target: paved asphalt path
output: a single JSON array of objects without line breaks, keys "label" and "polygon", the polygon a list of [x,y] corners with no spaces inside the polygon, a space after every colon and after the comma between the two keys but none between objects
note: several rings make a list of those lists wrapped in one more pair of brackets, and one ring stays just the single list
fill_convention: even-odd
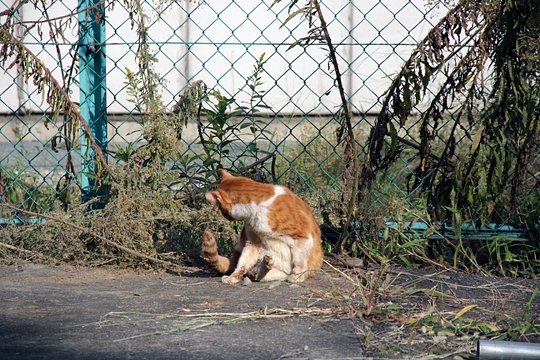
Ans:
[{"label": "paved asphalt path", "polygon": [[248,285],[223,285],[218,278],[202,271],[184,275],[24,264],[0,267],[0,359],[260,359],[325,359],[362,358],[361,345],[355,330],[355,323],[345,314],[339,315],[336,305],[319,298],[320,294],[335,290],[335,280],[329,274],[322,274],[300,285],[285,283],[255,283]]}]

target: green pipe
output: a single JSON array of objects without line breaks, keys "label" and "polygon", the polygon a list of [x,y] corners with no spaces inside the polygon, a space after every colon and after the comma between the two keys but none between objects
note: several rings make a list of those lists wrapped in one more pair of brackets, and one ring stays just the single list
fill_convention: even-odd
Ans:
[{"label": "green pipe", "polygon": [[[105,11],[104,2],[99,0],[79,0],[78,5],[79,17],[79,50],[78,48],[80,71],[80,101],[81,115],[87,122],[96,143],[102,150],[106,150],[108,141],[107,132],[106,61],[105,42],[106,38],[105,29]],[[96,183],[96,155],[94,149],[90,147],[85,135],[81,132],[81,142],[82,172],[81,184],[83,203],[103,194],[107,190]],[[106,157],[106,151],[102,152]]]}]

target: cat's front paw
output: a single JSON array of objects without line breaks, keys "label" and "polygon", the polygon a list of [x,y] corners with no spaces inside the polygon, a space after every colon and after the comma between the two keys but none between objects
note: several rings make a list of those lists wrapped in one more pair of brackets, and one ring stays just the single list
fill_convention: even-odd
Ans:
[{"label": "cat's front paw", "polygon": [[222,283],[227,284],[234,284],[240,282],[242,279],[242,277],[235,276],[234,274],[229,276],[225,275],[222,278]]}]

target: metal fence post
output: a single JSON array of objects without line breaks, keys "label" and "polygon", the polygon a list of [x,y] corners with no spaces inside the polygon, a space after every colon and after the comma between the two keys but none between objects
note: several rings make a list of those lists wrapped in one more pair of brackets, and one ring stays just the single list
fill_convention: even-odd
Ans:
[{"label": "metal fence post", "polygon": [[[104,2],[99,0],[79,0],[78,4],[79,20],[79,51],[80,79],[80,104],[82,117],[87,121],[97,145],[106,150],[108,140],[107,133],[106,70],[105,35],[105,11]],[[105,188],[97,184],[95,180],[96,169],[95,152],[89,145],[82,133],[81,138],[82,193],[83,203],[97,196],[104,194]]]}]

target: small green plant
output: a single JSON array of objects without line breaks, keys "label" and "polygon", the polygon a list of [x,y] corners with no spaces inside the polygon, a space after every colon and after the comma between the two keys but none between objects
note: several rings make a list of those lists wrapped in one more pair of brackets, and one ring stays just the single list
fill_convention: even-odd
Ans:
[{"label": "small green plant", "polygon": [[479,250],[486,252],[489,259],[494,260],[498,271],[503,276],[524,276],[534,276],[540,268],[540,261],[539,256],[536,250],[532,245],[528,244],[524,241],[519,241],[508,239],[503,236],[497,236],[488,242]]},{"label": "small green plant", "polygon": [[204,155],[202,164],[203,168],[207,168],[210,172],[214,173],[218,167],[225,167],[222,165],[230,166],[225,161],[230,159],[232,148],[232,144],[239,141],[237,133],[240,129],[239,125],[233,122],[235,118],[242,115],[242,110],[238,109],[230,112],[230,107],[235,103],[235,99],[225,97],[218,91],[213,91],[209,94],[208,99],[213,98],[216,102],[207,102],[208,106],[202,110],[208,120],[208,125],[204,129],[200,129],[202,134],[200,142],[203,147]]},{"label": "small green plant", "polygon": [[[263,84],[261,77],[264,70],[264,52],[256,61],[252,73],[247,79],[246,84],[248,91],[240,90],[249,95],[246,105],[238,105],[236,99],[225,96],[218,90],[207,90],[205,85],[199,81],[203,90],[199,95],[190,97],[182,96],[175,108],[180,109],[191,109],[190,118],[196,121],[199,138],[198,142],[202,151],[192,154],[193,148],[185,151],[179,156],[174,168],[190,177],[199,179],[207,182],[215,177],[217,168],[234,168],[239,169],[251,166],[245,159],[251,159],[255,163],[269,153],[259,147],[259,141],[262,134],[267,134],[265,123],[256,115],[263,109],[271,109],[264,100],[264,90],[260,89]],[[199,103],[187,105],[194,101]],[[247,135],[245,129],[250,130]]]},{"label": "small green plant", "polygon": [[137,145],[136,145],[138,141],[135,142],[130,142],[123,146],[120,144],[115,144],[115,149],[114,156],[117,160],[122,161],[127,164],[130,160],[132,160],[136,152]]},{"label": "small green plant", "polygon": [[[265,57],[265,53],[262,53],[254,64],[252,73],[247,79],[246,84],[249,90],[241,90],[249,96],[249,100],[246,102],[247,106],[238,106],[237,109],[243,111],[244,119],[240,125],[240,129],[249,128],[251,135],[251,139],[246,145],[246,150],[239,155],[240,159],[245,156],[251,158],[255,161],[259,160],[261,155],[265,155],[269,153],[261,149],[257,141],[262,134],[268,135],[269,131],[265,129],[266,123],[257,116],[262,110],[272,110],[271,106],[267,104],[264,98],[266,91],[260,88],[264,84],[262,81],[262,74],[264,71]],[[240,167],[248,165],[241,159],[236,165]]]}]

